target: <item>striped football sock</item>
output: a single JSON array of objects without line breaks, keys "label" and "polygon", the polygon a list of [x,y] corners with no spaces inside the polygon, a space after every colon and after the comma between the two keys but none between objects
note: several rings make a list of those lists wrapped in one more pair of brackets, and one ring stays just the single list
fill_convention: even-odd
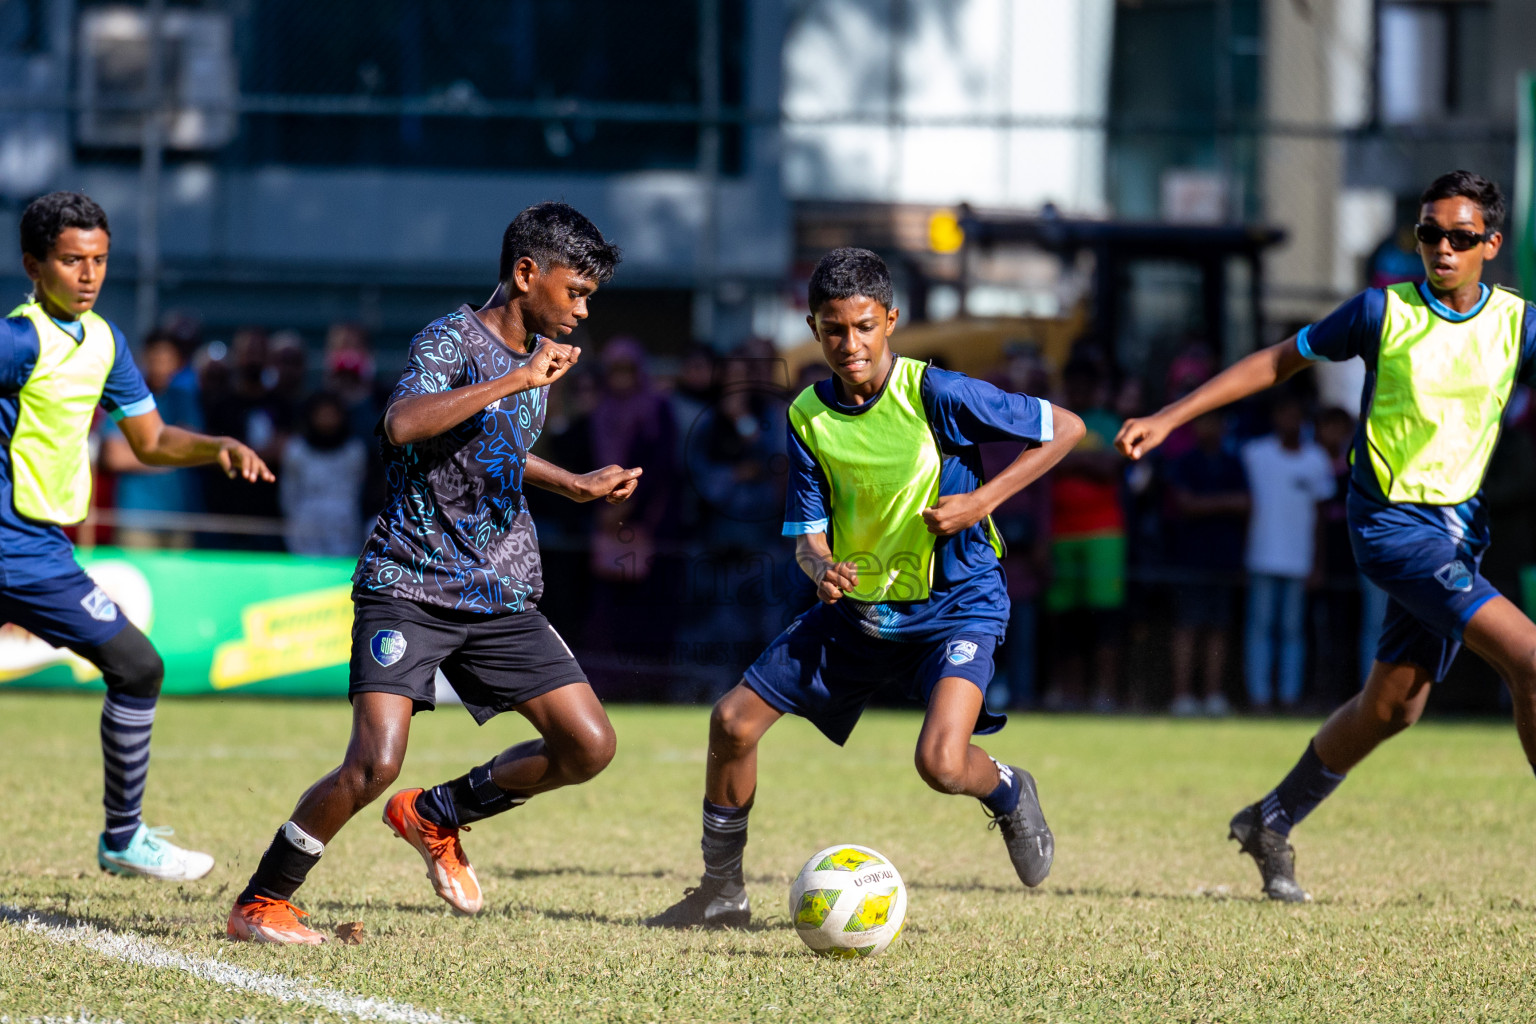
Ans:
[{"label": "striped football sock", "polygon": [[705,799],[703,803],[703,835],[701,843],[705,867],[704,875],[707,880],[743,885],[743,856],[747,838],[748,815],[752,804],[739,808],[717,805]]},{"label": "striped football sock", "polygon": [[105,821],[104,842],[108,849],[118,851],[125,850],[141,822],[141,805],[147,774],[151,730],[155,714],[156,698],[109,693],[104,701],[100,724],[100,732],[105,772]]}]

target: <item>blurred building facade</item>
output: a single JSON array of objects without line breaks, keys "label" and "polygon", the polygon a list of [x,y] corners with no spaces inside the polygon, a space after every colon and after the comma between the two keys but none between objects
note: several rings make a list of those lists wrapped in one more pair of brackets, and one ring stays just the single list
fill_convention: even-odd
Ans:
[{"label": "blurred building facade", "polygon": [[[385,337],[411,332],[447,307],[489,294],[503,227],[518,208],[559,197],[588,213],[627,250],[623,276],[607,300],[609,329],[656,334],[729,328],[759,290],[779,287],[787,259],[789,219],[780,183],[777,117],[785,4],[722,1],[641,5],[619,0],[573,3],[509,0],[440,4],[419,0],[224,0],[95,4],[61,0],[18,0],[0,5],[0,196],[11,224],[27,198],[52,188],[81,188],[102,202],[113,219],[116,287],[104,294],[103,313],[143,329],[163,309],[190,308],[214,329],[274,320],[305,331],[356,318]],[[17,294],[26,284],[9,262],[0,286]]]},{"label": "blurred building facade", "polygon": [[1108,214],[1104,186],[1105,133],[1114,9],[1113,0],[1077,0],[1068,4],[1028,0],[868,0],[796,3],[784,54],[784,185],[796,200],[913,203],[1035,209],[1049,202],[1073,214]]},{"label": "blurred building facade", "polygon": [[[214,330],[267,321],[313,333],[337,319],[361,321],[391,347],[446,305],[481,298],[507,217],[529,202],[560,196],[591,214],[628,252],[593,328],[597,341],[621,330],[666,353],[702,337],[725,347],[750,334],[797,338],[806,255],[838,235],[812,231],[832,211],[856,208],[849,239],[884,219],[888,255],[932,258],[926,215],[964,203],[979,210],[1198,225],[1273,225],[1287,234],[1264,262],[1262,327],[1225,332],[1254,344],[1321,313],[1365,282],[1370,257],[1411,214],[1411,199],[1428,178],[1455,165],[1513,179],[1517,75],[1535,65],[1536,5],[1526,0],[771,0],[674,0],[670,2],[531,0],[184,0],[12,0],[0,5],[0,223],[12,222],[27,198],[56,187],[89,190],[114,217],[116,280],[102,311],[141,331],[167,310],[191,309]],[[1025,283],[1012,291],[987,280],[970,303],[951,294],[965,270],[948,263],[914,310],[940,320],[963,312],[1059,315],[1087,287],[1124,289],[1141,316],[1128,330],[1177,336],[1197,332],[1212,312],[1191,269],[1149,263],[1113,282],[1024,253],[993,268]],[[17,268],[0,260],[0,289],[25,290]]]},{"label": "blurred building facade", "polygon": [[[1116,5],[1108,195],[1118,216],[1201,222],[1261,221],[1284,228],[1288,237],[1269,257],[1266,309],[1277,328],[1315,317],[1366,283],[1371,253],[1416,214],[1414,201],[1426,183],[1447,170],[1463,167],[1494,177],[1514,192],[1518,76],[1536,69],[1536,6],[1524,0],[1284,0],[1137,0]],[[1502,261],[1493,271],[1504,281],[1513,276],[1513,260]]]}]

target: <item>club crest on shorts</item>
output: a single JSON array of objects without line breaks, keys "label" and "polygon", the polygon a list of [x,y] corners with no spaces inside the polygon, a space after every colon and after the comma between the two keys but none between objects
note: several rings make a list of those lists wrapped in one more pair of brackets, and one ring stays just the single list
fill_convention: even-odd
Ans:
[{"label": "club crest on shorts", "polygon": [[979,647],[975,642],[963,640],[953,640],[948,643],[946,655],[947,660],[956,665],[964,664],[973,660],[977,653]]},{"label": "club crest on shorts", "polygon": [[118,616],[118,609],[112,599],[97,585],[79,601],[81,605],[96,621],[107,622],[115,621]]},{"label": "club crest on shorts", "polygon": [[401,660],[407,648],[407,641],[399,630],[380,630],[375,633],[370,642],[370,652],[375,661],[383,667],[389,667]]},{"label": "club crest on shorts", "polygon": [[1473,577],[1472,572],[1465,563],[1459,560],[1454,560],[1438,568],[1433,577],[1448,590],[1462,592],[1471,591],[1473,584]]}]

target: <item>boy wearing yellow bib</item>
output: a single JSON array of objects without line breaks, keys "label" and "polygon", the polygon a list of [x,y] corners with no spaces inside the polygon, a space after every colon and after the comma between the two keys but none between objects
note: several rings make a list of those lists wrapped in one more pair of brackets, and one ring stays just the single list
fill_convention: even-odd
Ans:
[{"label": "boy wearing yellow bib", "polygon": [[148,766],[150,735],[164,664],[148,639],[74,561],[72,546],[60,526],[81,522],[90,508],[91,475],[88,434],[98,404],[113,417],[140,462],[156,466],[194,466],[217,462],[232,477],[272,482],[273,477],[253,451],[232,438],[213,438],[165,425],[119,329],[93,311],[106,270],[111,236],[104,211],[86,196],[59,191],[39,198],[25,209],[19,225],[24,267],[35,294],[0,322],[0,623],[14,623],[54,646],[72,650],[101,669],[107,689],[100,725],[105,771],[105,825],[97,849],[99,867],[112,873],[181,881],[202,877],[214,864],[210,855],[181,849],[163,838],[170,830],[145,828],[140,813]]},{"label": "boy wearing yellow bib", "polygon": [[[703,819],[704,879],[672,907],[646,922],[657,927],[742,927],[751,919],[742,866],[749,810],[755,797],[758,741],[784,713],[805,717],[837,745],[845,743],[869,698],[890,687],[927,705],[915,756],[919,776],[936,791],[977,797],[1000,828],[1017,874],[1027,886],[1040,885],[1050,870],[1054,847],[1030,773],[992,760],[970,737],[999,730],[1006,719],[985,709],[984,694],[992,675],[992,651],[1004,636],[1009,610],[991,511],[1057,463],[1085,433],[1081,420],[1063,408],[893,354],[888,339],[898,319],[888,270],[879,256],[862,249],[838,249],[823,257],[809,283],[809,323],[835,376],[804,390],[789,409],[790,481],[784,534],[796,538],[796,561],[816,584],[819,603],[797,618],[748,669],[742,682],[717,702],[711,717]],[[1005,440],[1030,442],[1022,454],[994,479],[983,479],[979,444]]]},{"label": "boy wearing yellow bib", "polygon": [[1441,680],[1463,643],[1491,664],[1513,694],[1517,731],[1528,761],[1536,763],[1536,625],[1480,575],[1480,562],[1489,542],[1488,516],[1480,491],[1514,385],[1536,383],[1536,315],[1522,298],[1481,282],[1482,265],[1500,251],[1504,200],[1495,182],[1458,170],[1438,178],[1423,194],[1416,234],[1427,280],[1365,291],[1287,341],[1255,353],[1155,415],[1125,423],[1116,442],[1122,452],[1135,460],[1155,448],[1175,426],[1284,380],[1314,361],[1364,360],[1367,370],[1360,423],[1354,440],[1347,509],[1354,554],[1361,570],[1390,597],[1375,661],[1363,691],[1336,711],[1313,738],[1299,762],[1274,790],[1233,817],[1230,832],[1259,866],[1266,896],[1295,903],[1311,899],[1296,881],[1289,830],[1320,804],[1373,749],[1420,718],[1432,683]]}]

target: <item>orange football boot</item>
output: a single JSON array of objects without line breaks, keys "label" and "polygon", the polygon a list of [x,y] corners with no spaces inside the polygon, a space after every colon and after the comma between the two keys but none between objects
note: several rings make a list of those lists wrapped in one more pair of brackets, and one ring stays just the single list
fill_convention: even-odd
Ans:
[{"label": "orange football boot", "polygon": [[382,819],[400,837],[412,845],[422,856],[427,866],[427,875],[437,894],[460,914],[474,915],[481,909],[483,901],[477,877],[459,842],[459,829],[443,828],[421,817],[414,807],[422,789],[403,790],[393,795],[385,805]]},{"label": "orange football boot", "polygon": [[231,910],[227,924],[227,936],[233,940],[283,944],[302,944],[317,945],[326,942],[325,935],[302,924],[299,919],[309,915],[288,901],[258,896],[253,903],[237,904]]}]

